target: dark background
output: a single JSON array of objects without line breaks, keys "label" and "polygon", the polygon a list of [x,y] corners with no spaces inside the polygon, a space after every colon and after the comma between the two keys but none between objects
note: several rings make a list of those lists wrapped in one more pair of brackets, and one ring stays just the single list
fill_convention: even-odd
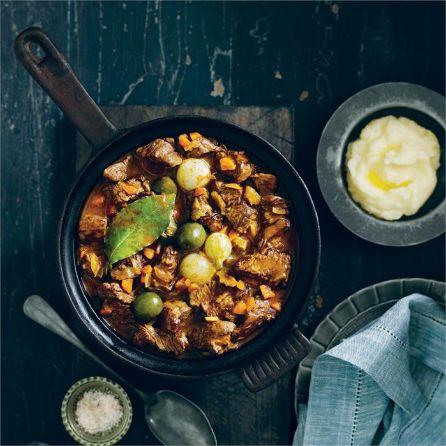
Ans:
[{"label": "dark background", "polygon": [[[307,336],[326,313],[349,294],[372,283],[399,277],[422,277],[444,280],[444,236],[415,247],[397,249],[373,245],[350,234],[331,214],[321,197],[315,173],[315,156],[320,133],[331,114],[348,97],[367,86],[388,81],[406,81],[423,85],[444,95],[445,51],[444,43],[445,15],[444,2],[379,2],[375,3],[291,2],[149,2],[2,2],[1,99],[2,121],[1,143],[2,155],[2,433],[1,444],[21,444],[39,441],[55,444],[72,443],[60,421],[60,403],[70,384],[83,377],[105,372],[68,344],[26,319],[21,310],[24,299],[35,292],[46,297],[68,321],[69,313],[55,273],[55,232],[62,202],[75,176],[74,132],[57,109],[17,62],[12,51],[13,38],[26,26],[40,24],[53,37],[94,99],[101,104],[238,105],[295,106],[295,140],[294,163],[310,189],[320,215],[323,249],[318,285],[300,321]],[[249,395],[235,375],[195,383],[166,383],[150,376],[138,379],[147,389],[168,386],[187,394],[208,413],[221,444],[287,444],[295,425],[292,410],[292,374],[257,395]],[[135,420],[124,442],[136,444],[156,442],[143,424],[139,403],[134,400]],[[223,402],[228,398],[234,403],[229,406]]]}]

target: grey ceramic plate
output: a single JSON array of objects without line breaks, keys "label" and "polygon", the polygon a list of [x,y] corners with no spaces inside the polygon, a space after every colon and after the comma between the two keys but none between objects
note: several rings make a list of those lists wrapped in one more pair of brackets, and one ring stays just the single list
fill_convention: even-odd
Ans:
[{"label": "grey ceramic plate", "polygon": [[444,305],[446,289],[446,284],[442,282],[416,278],[400,279],[387,281],[362,289],[349,297],[336,306],[318,326],[310,340],[312,349],[300,364],[297,373],[295,390],[296,394],[295,402],[307,402],[313,364],[317,357],[330,348],[338,344],[344,339],[350,336],[370,322],[380,316],[392,306],[397,300],[414,293],[420,293],[432,297]]},{"label": "grey ceramic plate", "polygon": [[[348,229],[360,237],[375,243],[390,246],[406,246],[418,244],[429,240],[443,233],[445,229],[446,204],[445,199],[445,98],[439,94],[421,86],[405,83],[387,83],[374,86],[361,91],[350,98],[339,107],[328,122],[321,136],[317,156],[317,175],[322,194],[330,209],[340,222]],[[373,119],[388,115],[404,116],[431,130],[439,139],[441,150],[441,166],[437,172],[438,182],[436,189],[431,197],[421,209],[413,216],[396,221],[385,221],[372,216],[366,212],[351,199],[346,186],[344,160],[346,150],[349,143],[357,139],[362,128]]]}]

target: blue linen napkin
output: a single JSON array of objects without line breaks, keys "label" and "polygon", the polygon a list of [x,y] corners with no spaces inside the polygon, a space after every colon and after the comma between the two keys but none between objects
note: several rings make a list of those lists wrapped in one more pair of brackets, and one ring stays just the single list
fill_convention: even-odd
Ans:
[{"label": "blue linen napkin", "polygon": [[444,308],[432,299],[419,294],[414,294],[400,300],[382,316],[371,323],[362,330],[320,356],[313,367],[308,404],[299,404],[298,427],[293,441],[294,445],[340,446],[373,445],[446,445],[446,381],[444,376],[446,369],[446,325]]}]

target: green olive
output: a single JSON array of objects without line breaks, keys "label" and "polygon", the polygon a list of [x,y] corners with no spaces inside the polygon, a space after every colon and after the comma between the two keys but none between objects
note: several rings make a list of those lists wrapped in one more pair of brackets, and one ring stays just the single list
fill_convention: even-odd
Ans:
[{"label": "green olive", "polygon": [[181,226],[177,233],[177,237],[180,247],[185,250],[195,250],[201,247],[204,243],[206,239],[206,232],[202,225],[198,223],[186,223],[182,226]]},{"label": "green olive", "polygon": [[177,192],[177,186],[175,182],[172,178],[165,176],[155,181],[152,186],[152,189],[155,193],[160,194],[176,194]]},{"label": "green olive", "polygon": [[159,295],[153,292],[145,292],[137,296],[134,305],[134,309],[136,317],[141,320],[145,321],[149,321],[154,318],[160,314],[163,308],[163,302]]}]

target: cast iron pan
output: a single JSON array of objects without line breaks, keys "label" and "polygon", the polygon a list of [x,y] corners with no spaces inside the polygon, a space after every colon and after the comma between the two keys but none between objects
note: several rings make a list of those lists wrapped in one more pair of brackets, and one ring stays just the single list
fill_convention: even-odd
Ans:
[{"label": "cast iron pan", "polygon": [[[220,121],[203,117],[189,116],[168,117],[147,122],[133,128],[118,131],[104,115],[79,82],[64,57],[41,28],[32,27],[23,31],[17,38],[15,44],[16,55],[28,71],[51,97],[96,151],[96,155],[80,174],[66,201],[58,232],[58,256],[60,277],[71,307],[84,329],[102,348],[125,363],[140,370],[176,377],[199,377],[221,373],[235,369],[239,370],[246,386],[252,391],[260,390],[273,382],[297,364],[309,351],[309,342],[300,332],[295,323],[298,315],[311,291],[318,267],[320,252],[320,237],[317,215],[307,188],[295,170],[276,148],[261,138],[239,127]],[[120,338],[95,312],[82,285],[76,262],[75,250],[78,220],[83,205],[91,189],[101,177],[103,169],[117,159],[134,148],[155,138],[193,131],[199,131],[233,147],[242,148],[259,164],[264,166],[277,175],[281,192],[289,200],[296,247],[286,303],[281,313],[262,333],[239,349],[217,357],[207,357],[192,359],[178,359],[161,353],[142,351]],[[38,48],[44,55],[38,56],[34,48]]]}]

